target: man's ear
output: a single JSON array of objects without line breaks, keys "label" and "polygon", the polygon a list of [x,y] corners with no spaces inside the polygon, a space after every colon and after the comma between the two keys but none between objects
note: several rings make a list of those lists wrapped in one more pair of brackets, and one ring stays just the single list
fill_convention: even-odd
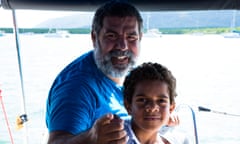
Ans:
[{"label": "man's ear", "polygon": [[170,105],[170,112],[171,114],[174,110],[176,106],[176,103],[174,103]]},{"label": "man's ear", "polygon": [[95,31],[91,31],[91,37],[94,49],[96,46],[96,44],[97,36]]},{"label": "man's ear", "polygon": [[124,100],[124,105],[129,115],[131,115],[131,106],[127,100]]},{"label": "man's ear", "polygon": [[142,40],[142,36],[143,34],[142,31],[139,35],[140,42]]}]

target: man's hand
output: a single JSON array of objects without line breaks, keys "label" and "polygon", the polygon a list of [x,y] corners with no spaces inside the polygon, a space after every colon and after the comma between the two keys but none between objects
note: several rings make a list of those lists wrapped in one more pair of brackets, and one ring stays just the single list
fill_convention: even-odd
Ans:
[{"label": "man's hand", "polygon": [[124,121],[121,119],[117,117],[112,114],[107,114],[96,121],[90,131],[91,134],[95,142],[93,143],[96,144],[124,144],[127,142],[128,138],[128,137],[124,129]]},{"label": "man's hand", "polygon": [[180,123],[179,116],[177,114],[171,113],[170,117],[169,118],[169,122],[168,120],[167,126],[171,127],[176,126],[178,126]]}]

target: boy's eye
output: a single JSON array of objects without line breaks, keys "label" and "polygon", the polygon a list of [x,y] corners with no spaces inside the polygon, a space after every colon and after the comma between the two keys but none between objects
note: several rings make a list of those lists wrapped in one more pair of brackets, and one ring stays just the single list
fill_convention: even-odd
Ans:
[{"label": "boy's eye", "polygon": [[[137,103],[142,104],[148,104],[149,102],[153,102],[155,101],[150,100],[146,98],[137,98],[136,101]],[[169,101],[166,99],[159,99],[157,100],[154,102],[158,104],[160,105],[165,104]]]},{"label": "boy's eye", "polygon": [[168,101],[164,99],[160,99],[159,98],[158,103],[166,103]]},{"label": "boy's eye", "polygon": [[139,98],[135,101],[140,103],[144,103],[148,100],[144,98],[143,98]]},{"label": "boy's eye", "polygon": [[160,99],[156,102],[160,105],[164,105],[168,104],[169,100],[166,98],[162,98],[164,99]]}]

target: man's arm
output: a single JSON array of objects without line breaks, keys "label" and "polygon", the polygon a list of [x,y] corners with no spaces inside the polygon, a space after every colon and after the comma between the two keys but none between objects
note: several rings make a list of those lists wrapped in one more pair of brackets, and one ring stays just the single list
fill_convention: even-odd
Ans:
[{"label": "man's arm", "polygon": [[53,131],[55,132],[51,132],[49,136],[48,143],[49,144],[79,144],[83,143],[81,144],[92,143],[90,142],[94,139],[93,138],[92,139],[89,131],[88,133],[88,131],[78,135],[73,135],[67,132],[63,131]]},{"label": "man's arm", "polygon": [[169,118],[169,120],[167,126],[171,126],[169,127],[173,126],[171,127],[178,126],[180,124],[180,120],[178,115],[176,113],[172,113]]},{"label": "man's arm", "polygon": [[73,135],[67,132],[63,131],[54,131],[50,133],[48,141],[48,144],[104,144],[108,143],[119,144],[124,144],[126,143],[128,138],[124,129],[124,127],[123,120],[119,119],[116,120],[112,114],[107,114],[101,118],[96,121],[91,129],[87,131],[77,135]]},{"label": "man's arm", "polygon": [[179,125],[180,124],[180,120],[178,115],[176,114],[171,114],[169,118],[169,120],[166,126],[163,126],[160,130],[160,132],[162,135],[168,132],[168,131],[172,131],[174,128],[174,127]]}]

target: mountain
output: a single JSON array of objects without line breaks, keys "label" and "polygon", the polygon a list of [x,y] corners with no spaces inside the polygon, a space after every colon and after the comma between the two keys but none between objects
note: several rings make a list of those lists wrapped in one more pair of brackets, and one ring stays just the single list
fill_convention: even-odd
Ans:
[{"label": "mountain", "polygon": [[[240,11],[222,10],[224,11],[188,11],[166,12],[142,12],[141,14],[144,20],[144,27],[147,28],[178,28],[193,27],[197,28],[206,27],[229,27],[233,26],[240,27]],[[44,22],[37,25],[36,28],[90,28],[93,16],[93,13],[88,13],[84,14],[78,14],[52,19],[50,19]],[[235,19],[234,21],[233,17],[235,13]]]},{"label": "mountain", "polygon": [[193,27],[197,28],[204,27],[231,27],[231,25],[240,26],[240,13],[239,11],[234,14],[236,14],[235,18],[235,24],[232,24],[233,20],[234,12],[232,11],[183,11],[181,12],[166,12],[162,13],[158,12],[152,12],[149,17],[149,13],[145,13],[141,15],[144,17],[145,25],[146,27],[147,25],[147,19],[149,19],[149,24],[150,22],[149,28],[176,28]]},{"label": "mountain", "polygon": [[35,28],[89,28],[91,24],[93,16],[93,13],[86,13],[82,14],[76,14],[68,16],[61,17],[52,19],[49,19],[35,26]]}]

